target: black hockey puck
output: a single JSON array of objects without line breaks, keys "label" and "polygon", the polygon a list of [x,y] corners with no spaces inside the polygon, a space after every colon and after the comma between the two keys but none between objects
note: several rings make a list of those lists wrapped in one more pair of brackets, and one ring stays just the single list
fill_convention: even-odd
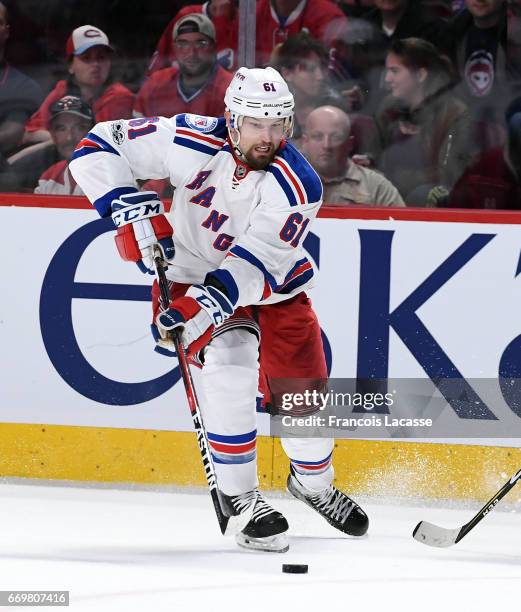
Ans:
[{"label": "black hockey puck", "polygon": [[284,573],[299,574],[303,574],[308,573],[308,565],[304,564],[283,564],[282,567],[282,572]]}]

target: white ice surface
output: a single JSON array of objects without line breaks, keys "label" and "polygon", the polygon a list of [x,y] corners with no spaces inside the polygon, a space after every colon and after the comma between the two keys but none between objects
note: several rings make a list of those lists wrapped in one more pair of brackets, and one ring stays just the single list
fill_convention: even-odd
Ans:
[{"label": "white ice surface", "polygon": [[[342,536],[296,499],[270,498],[290,522],[290,552],[283,554],[242,551],[233,540],[220,536],[208,495],[163,492],[0,484],[0,590],[70,590],[71,610],[126,611],[203,611],[249,612],[256,609],[267,612],[312,610],[318,612],[381,610],[422,611],[518,609],[521,578],[521,515],[495,510],[457,546],[444,550],[427,548],[411,538],[412,529],[421,518],[452,528],[468,521],[475,511],[365,504],[371,521],[369,536],[357,539]],[[281,572],[282,563],[308,563],[308,575],[288,575]]]}]

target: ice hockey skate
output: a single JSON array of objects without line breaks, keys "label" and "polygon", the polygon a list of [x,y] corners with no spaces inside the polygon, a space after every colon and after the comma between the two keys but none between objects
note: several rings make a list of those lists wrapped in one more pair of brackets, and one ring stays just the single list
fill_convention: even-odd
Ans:
[{"label": "ice hockey skate", "polygon": [[245,513],[250,513],[251,517],[248,523],[236,536],[237,545],[247,549],[269,552],[286,552],[289,548],[287,537],[288,524],[284,516],[273,508],[269,504],[261,495],[258,489],[236,496],[226,496],[226,502],[235,516]]},{"label": "ice hockey skate", "polygon": [[349,535],[356,536],[363,536],[367,531],[369,523],[368,518],[364,511],[351,499],[331,484],[325,490],[318,492],[312,491],[304,487],[298,480],[292,467],[287,482],[287,489],[293,496],[302,501],[312,508],[327,520],[327,522],[337,529]]}]

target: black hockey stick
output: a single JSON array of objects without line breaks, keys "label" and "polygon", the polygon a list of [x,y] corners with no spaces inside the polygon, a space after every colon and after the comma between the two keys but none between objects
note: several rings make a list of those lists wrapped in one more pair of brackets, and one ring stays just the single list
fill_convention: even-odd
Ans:
[{"label": "black hockey stick", "polygon": [[479,523],[515,485],[521,477],[521,470],[518,470],[503,486],[480,510],[470,521],[459,528],[451,529],[444,528],[422,520],[415,528],[412,535],[417,540],[422,543],[430,546],[443,548],[452,546],[457,543]]},{"label": "black hockey stick", "polygon": [[[188,402],[191,413],[203,464],[204,470],[221,533],[225,535],[235,533],[244,527],[250,517],[242,512],[240,525],[236,517],[231,517],[235,520],[230,521],[230,512],[223,510],[224,504],[218,487],[214,464],[210,453],[208,437],[205,430],[197,397],[184,347],[182,343],[180,333],[174,332],[172,337],[177,355]],[[167,311],[170,301],[168,283],[165,272],[165,263],[160,250],[156,245],[154,249],[154,261],[160,294],[160,302],[163,309]]]}]

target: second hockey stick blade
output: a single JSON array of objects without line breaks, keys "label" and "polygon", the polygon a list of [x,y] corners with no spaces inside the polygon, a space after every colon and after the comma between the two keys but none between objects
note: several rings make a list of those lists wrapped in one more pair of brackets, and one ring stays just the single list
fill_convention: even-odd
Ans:
[{"label": "second hockey stick blade", "polygon": [[449,529],[435,525],[426,521],[421,521],[415,528],[413,532],[413,538],[422,543],[431,546],[441,548],[449,547],[457,543],[479,523],[515,485],[521,477],[521,470],[519,470],[502,487],[480,510],[470,521],[459,528]]},{"label": "second hockey stick blade", "polygon": [[420,542],[433,547],[445,548],[453,545],[458,541],[458,536],[463,528],[448,529],[441,527],[426,521],[421,521],[415,528],[413,532],[413,537]]}]

